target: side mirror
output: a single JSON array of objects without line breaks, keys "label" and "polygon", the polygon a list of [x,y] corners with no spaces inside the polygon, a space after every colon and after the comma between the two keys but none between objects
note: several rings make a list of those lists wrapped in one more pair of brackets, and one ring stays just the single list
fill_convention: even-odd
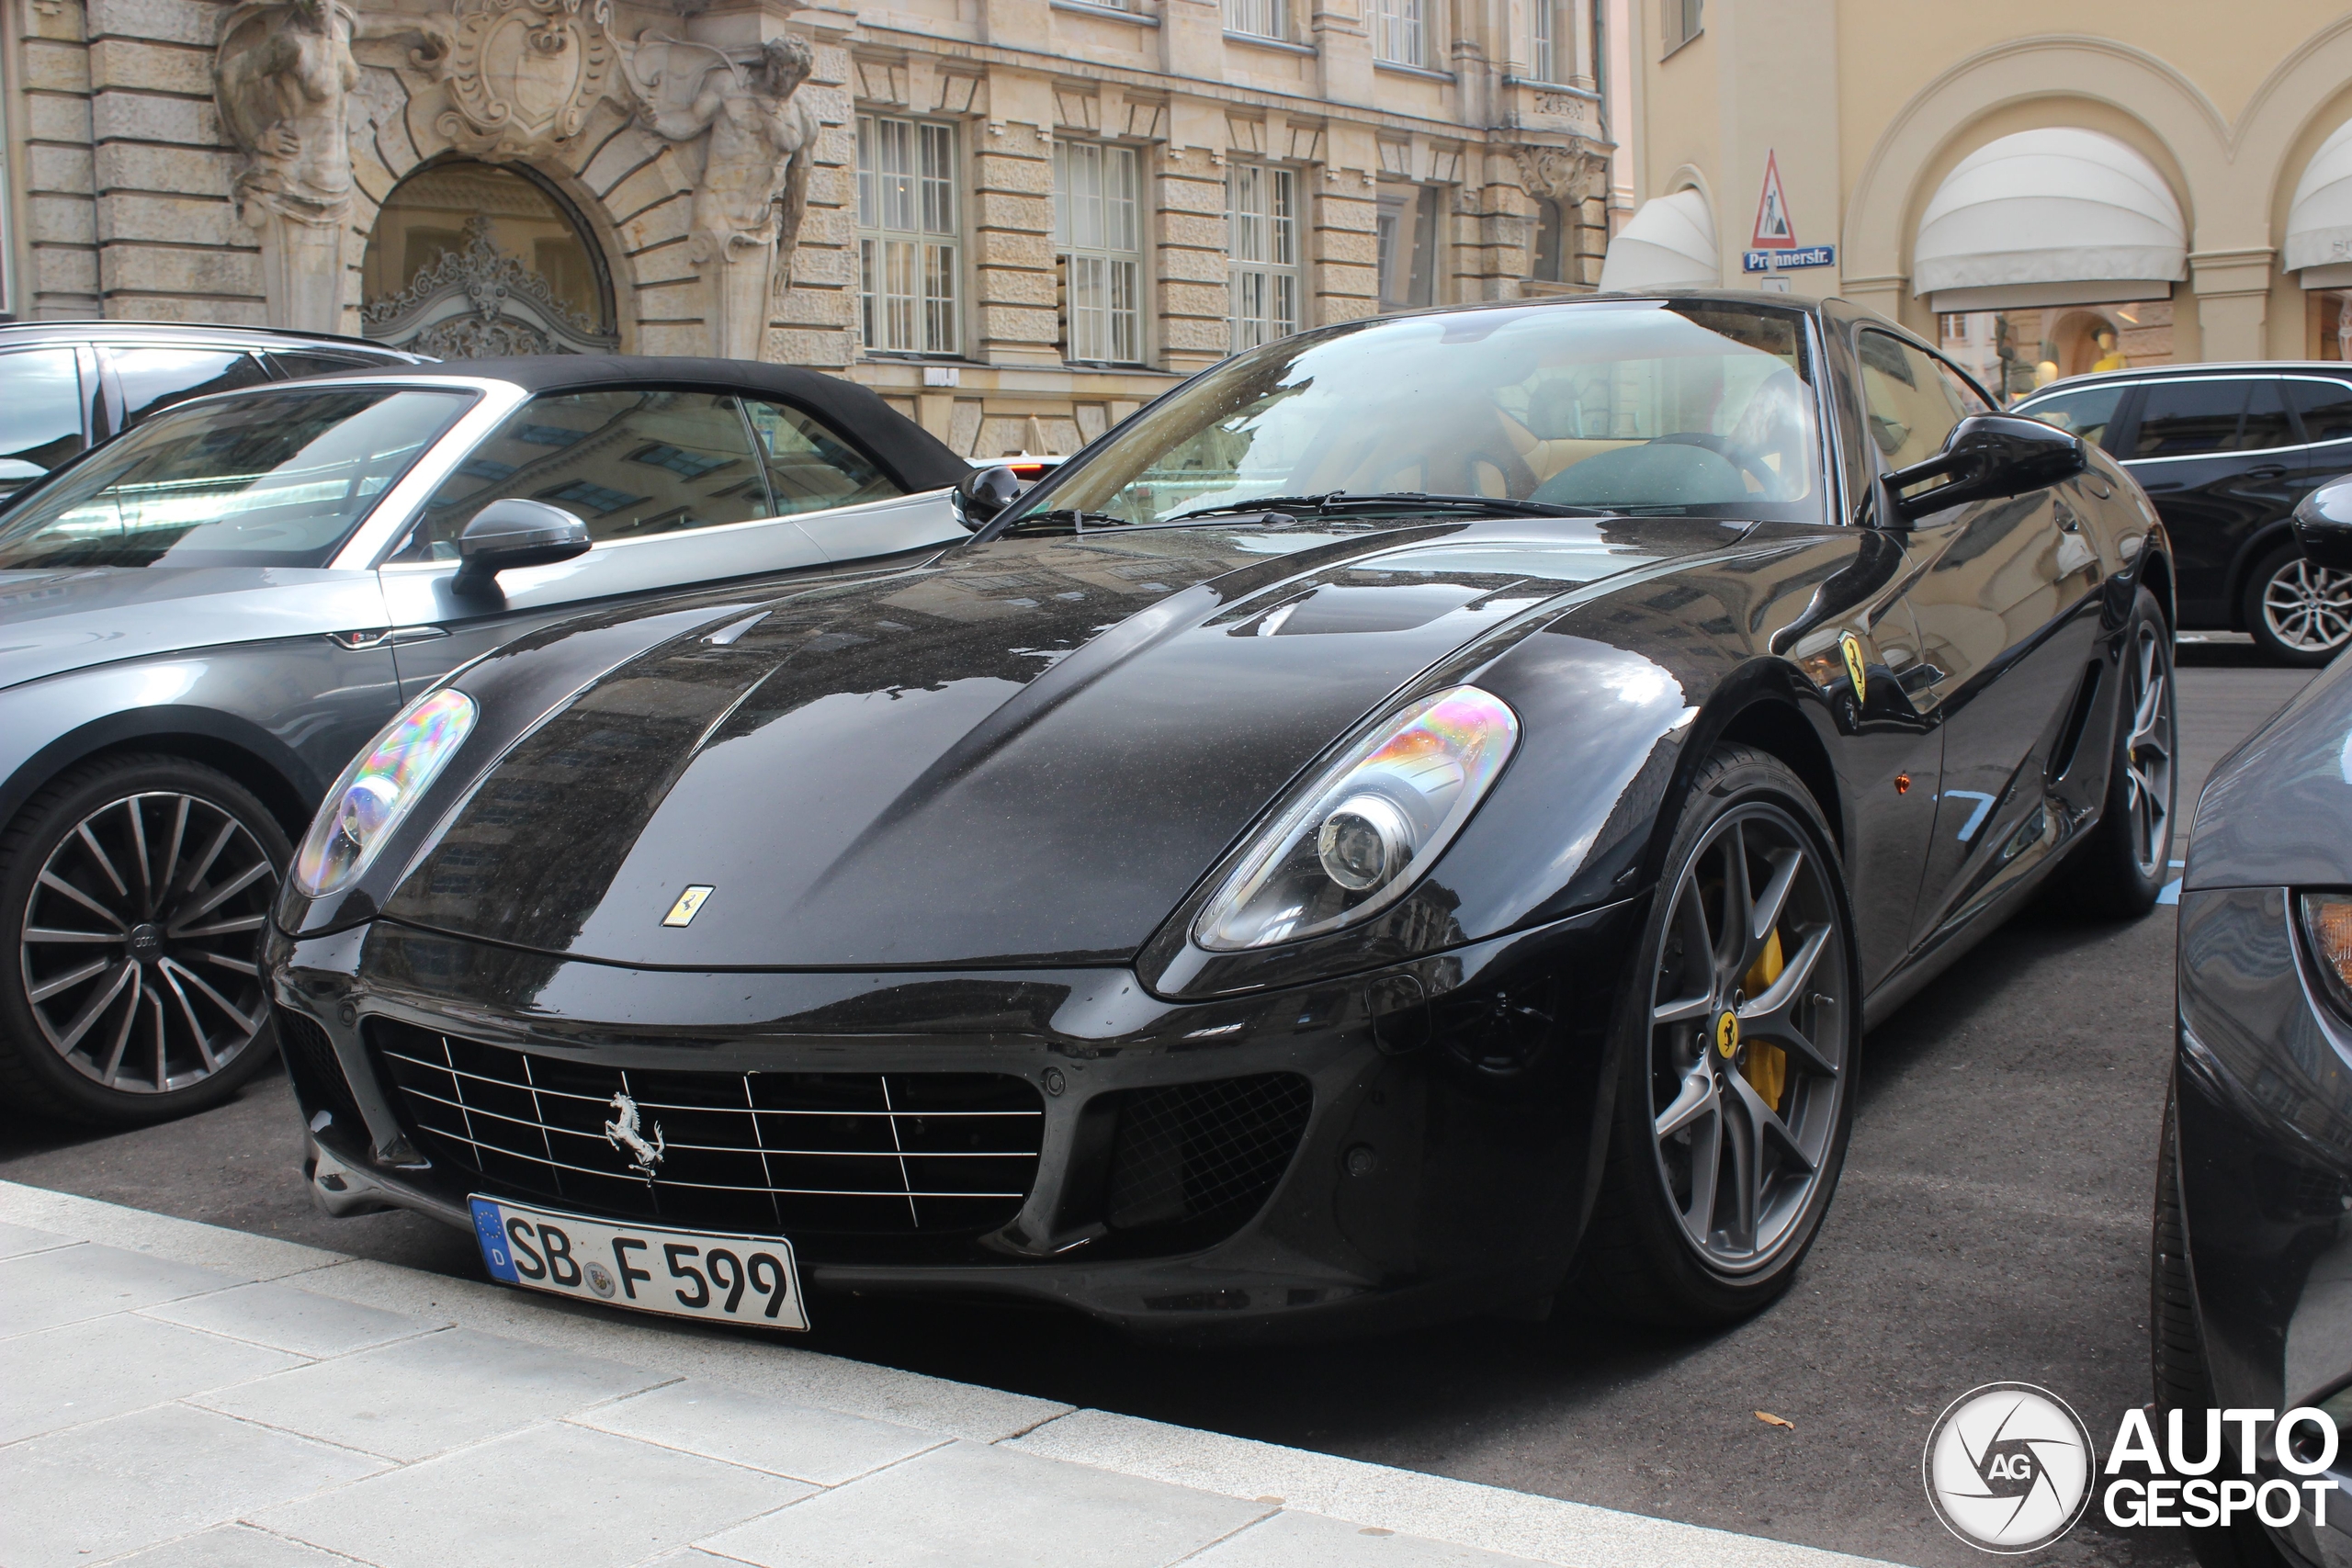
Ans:
[{"label": "side mirror", "polygon": [[[2018,495],[2058,483],[2086,470],[2087,459],[2081,438],[2034,420],[2011,415],[1980,414],[1962,420],[1939,456],[1886,476],[1894,514],[1905,523],[1959,505]],[[1941,477],[1949,482],[1913,495],[1903,494],[1906,489]]]},{"label": "side mirror", "polygon": [[2293,530],[2304,557],[2314,565],[2335,570],[2352,570],[2352,475],[2330,481],[2304,497],[2293,513]]},{"label": "side mirror", "polygon": [[495,574],[505,570],[548,564],[575,558],[590,550],[593,542],[586,525],[571,513],[547,503],[517,498],[503,498],[488,503],[469,522],[457,542],[461,565],[451,585],[459,593],[478,593],[495,589]]},{"label": "side mirror", "polygon": [[1017,499],[1024,487],[1011,468],[1000,466],[975,470],[962,479],[953,491],[967,525],[977,528],[993,519]]}]

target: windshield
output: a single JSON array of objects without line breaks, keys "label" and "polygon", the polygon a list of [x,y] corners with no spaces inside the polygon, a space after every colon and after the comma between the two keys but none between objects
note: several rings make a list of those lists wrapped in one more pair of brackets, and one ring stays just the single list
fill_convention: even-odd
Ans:
[{"label": "windshield", "polygon": [[1148,525],[1272,498],[1298,512],[1317,498],[1422,495],[1487,498],[1503,503],[1762,520],[1820,521],[1823,515],[1814,372],[1799,312],[1708,301],[1605,300],[1388,319],[1287,339],[1239,355],[1186,384],[1135,418],[1102,449],[1039,489],[1012,527]]},{"label": "windshield", "polygon": [[467,391],[363,386],[260,391],[187,406],[159,414],[22,502],[0,525],[0,570],[167,566],[322,566],[412,463],[463,413],[475,396]]}]

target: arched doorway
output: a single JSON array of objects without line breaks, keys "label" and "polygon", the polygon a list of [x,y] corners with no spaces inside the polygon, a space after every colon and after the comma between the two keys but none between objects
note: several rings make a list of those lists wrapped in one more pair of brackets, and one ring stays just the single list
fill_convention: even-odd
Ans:
[{"label": "arched doorway", "polygon": [[372,338],[447,359],[514,354],[612,352],[618,344],[608,270],[586,227],[559,194],[526,170],[451,160],[420,168],[396,185],[379,213],[363,261],[363,331]]}]

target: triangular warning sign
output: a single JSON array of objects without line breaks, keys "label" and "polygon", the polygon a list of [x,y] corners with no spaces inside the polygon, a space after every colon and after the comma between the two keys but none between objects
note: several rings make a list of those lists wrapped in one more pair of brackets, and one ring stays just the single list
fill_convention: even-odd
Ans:
[{"label": "triangular warning sign", "polygon": [[1751,244],[1757,249],[1795,249],[1797,244],[1785,195],[1777,167],[1776,152],[1769,152]]}]

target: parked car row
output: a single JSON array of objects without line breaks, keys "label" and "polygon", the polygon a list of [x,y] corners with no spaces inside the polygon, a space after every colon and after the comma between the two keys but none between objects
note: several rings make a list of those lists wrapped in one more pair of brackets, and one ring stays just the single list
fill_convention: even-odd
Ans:
[{"label": "parked car row", "polygon": [[[2106,918],[2151,908],[2174,850],[2174,629],[2242,624],[2277,658],[2320,661],[2352,637],[2352,485],[2324,488],[2352,444],[2352,378],[2324,367],[2199,367],[2069,381],[2005,414],[1926,343],[1837,300],[1682,292],[1456,307],[1302,332],[1204,371],[1071,460],[973,464],[845,381],[741,362],[565,356],[438,366],[333,339],[0,333],[0,378],[51,376],[54,400],[0,399],[0,437],[25,484],[0,525],[0,1083],[18,1108],[119,1125],[217,1104],[283,1046],[316,1201],[336,1214],[405,1207],[474,1233],[492,1279],[664,1314],[797,1328],[870,1292],[942,1291],[1058,1303],[1154,1337],[1290,1337],[1566,1300],[1651,1323],[1724,1324],[1788,1290],[1834,1196],[1852,1122],[1861,1034],[2045,888]],[[2178,1059],[2162,1140],[2153,1279],[2158,1400],[2178,1409],[2313,1404],[2352,1421],[2352,868],[2342,860],[2352,678],[2333,671],[2214,775],[2183,880]],[[2199,1545],[2212,1563],[2332,1562],[2343,1545],[2251,1523]]]}]

